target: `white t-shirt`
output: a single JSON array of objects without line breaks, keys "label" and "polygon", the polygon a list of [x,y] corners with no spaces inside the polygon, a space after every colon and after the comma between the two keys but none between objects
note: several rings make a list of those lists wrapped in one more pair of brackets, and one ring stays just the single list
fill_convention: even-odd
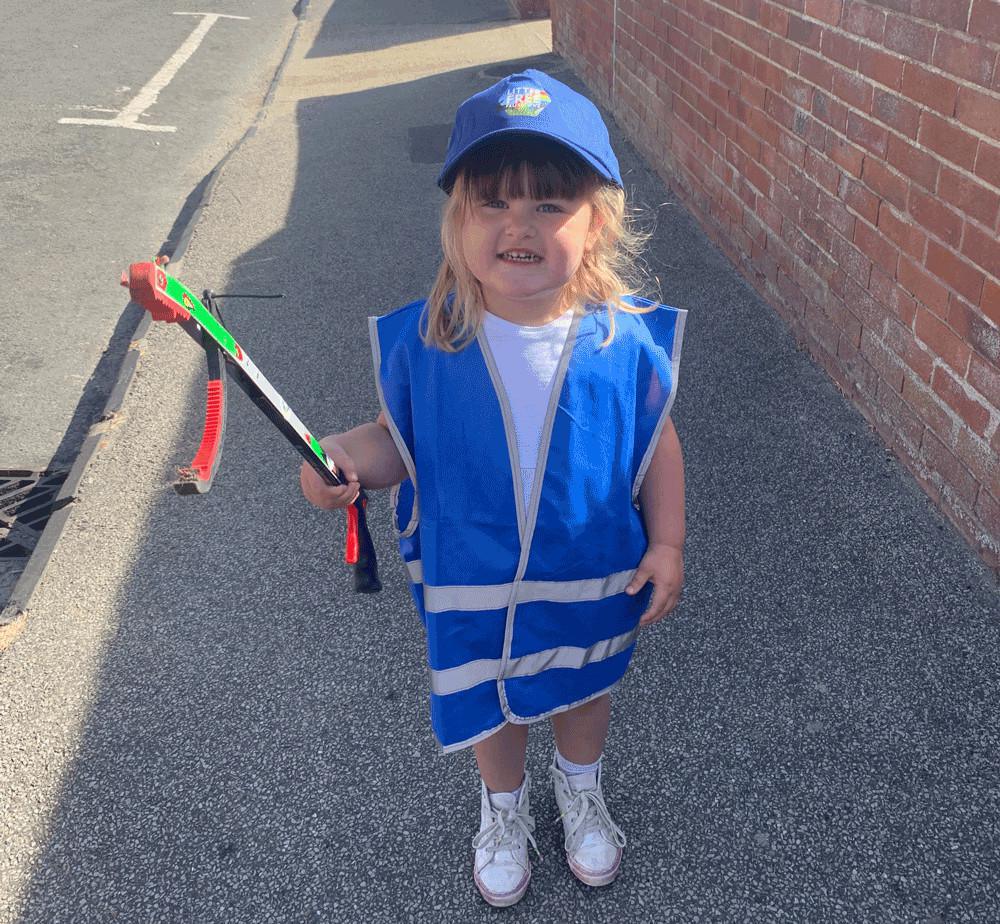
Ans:
[{"label": "white t-shirt", "polygon": [[536,327],[514,324],[488,312],[484,312],[484,331],[505,389],[513,418],[520,463],[525,504],[528,505],[536,467],[542,427],[548,406],[554,377],[573,318],[572,309],[548,324]]}]

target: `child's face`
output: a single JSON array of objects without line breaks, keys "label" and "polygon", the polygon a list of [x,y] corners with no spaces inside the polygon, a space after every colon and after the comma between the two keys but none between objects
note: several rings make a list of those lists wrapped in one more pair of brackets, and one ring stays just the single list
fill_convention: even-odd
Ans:
[{"label": "child's face", "polygon": [[482,286],[487,309],[516,323],[541,324],[553,319],[563,307],[560,303],[561,290],[574,276],[585,254],[594,244],[601,229],[588,196],[570,199],[499,198],[473,202],[462,228],[462,245],[467,266]]}]

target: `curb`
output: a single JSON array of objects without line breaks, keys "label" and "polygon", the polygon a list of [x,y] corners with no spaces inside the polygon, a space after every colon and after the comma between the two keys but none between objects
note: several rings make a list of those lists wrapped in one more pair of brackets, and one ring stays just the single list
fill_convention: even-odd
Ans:
[{"label": "curb", "polygon": [[[0,652],[4,651],[20,633],[26,622],[31,598],[44,573],[77,499],[77,490],[87,469],[103,444],[104,437],[120,411],[133,379],[151,323],[151,316],[143,310],[131,334],[129,346],[122,360],[103,410],[89,429],[64,482],[53,501],[55,512],[51,515],[0,613]],[[293,10],[297,20],[287,46],[255,118],[239,140],[220,160],[195,188],[182,208],[174,227],[159,253],[170,257],[172,271],[181,262],[203,211],[211,201],[216,187],[227,162],[247,141],[255,136],[271,104],[309,10],[309,0],[298,0]],[[176,230],[176,245],[169,246]],[[129,301],[123,310],[128,311],[134,304]]]}]

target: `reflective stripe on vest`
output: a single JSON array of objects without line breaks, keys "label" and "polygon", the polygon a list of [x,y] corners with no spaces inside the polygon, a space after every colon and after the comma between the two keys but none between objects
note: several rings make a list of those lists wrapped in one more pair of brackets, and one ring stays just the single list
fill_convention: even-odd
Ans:
[{"label": "reflective stripe on vest", "polygon": [[[553,668],[576,669],[619,653],[633,644],[638,633],[637,628],[613,638],[602,640],[586,648],[563,646],[507,660],[504,678],[529,676]],[[458,667],[431,672],[432,693],[442,696],[462,691],[489,680],[497,681],[500,677],[501,660],[487,660],[483,659],[466,663]]]}]

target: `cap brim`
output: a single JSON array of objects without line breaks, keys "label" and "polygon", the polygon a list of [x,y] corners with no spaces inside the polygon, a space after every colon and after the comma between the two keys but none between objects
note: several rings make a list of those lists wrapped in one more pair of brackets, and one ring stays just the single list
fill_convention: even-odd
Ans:
[{"label": "cap brim", "polygon": [[603,178],[620,187],[623,185],[619,177],[613,174],[606,164],[589,152],[570,141],[549,131],[536,131],[525,128],[501,128],[475,139],[444,165],[437,179],[437,185],[446,192],[450,194],[457,168],[464,157],[489,141],[503,135],[523,135],[549,139],[562,145],[580,157]]}]

